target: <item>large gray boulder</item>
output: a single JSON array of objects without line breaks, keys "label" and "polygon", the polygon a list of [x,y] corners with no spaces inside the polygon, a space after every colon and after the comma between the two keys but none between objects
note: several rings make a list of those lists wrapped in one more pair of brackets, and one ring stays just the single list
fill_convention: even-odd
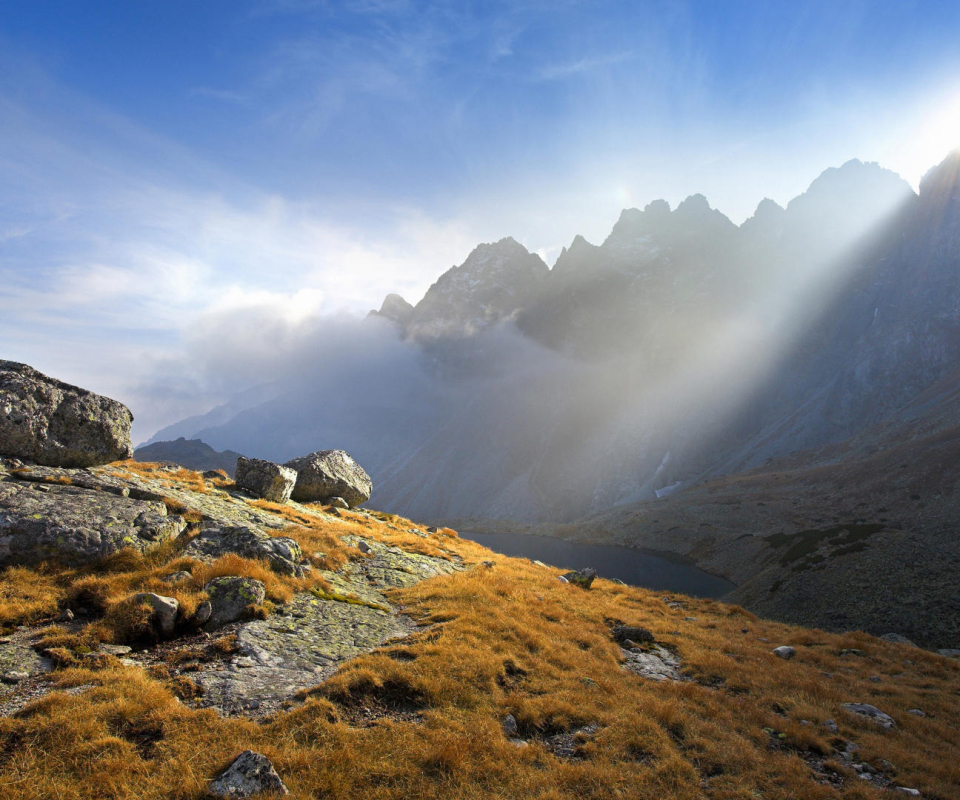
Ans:
[{"label": "large gray boulder", "polygon": [[132,415],[128,408],[119,402],[51,378],[25,364],[0,360],[0,454],[27,460],[46,466],[71,467],[87,467],[129,458],[133,453],[130,438]]},{"label": "large gray boulder", "polygon": [[240,619],[245,616],[249,607],[262,604],[265,598],[265,588],[263,583],[251,578],[235,576],[226,576],[212,579],[204,586],[204,590],[208,595],[212,613],[204,627],[209,631]]},{"label": "large gray boulder", "polygon": [[227,527],[213,527],[202,530],[185,548],[184,555],[206,561],[214,560],[231,552],[244,558],[267,561],[275,572],[288,575],[298,575],[298,567],[303,558],[300,546],[294,539],[287,537],[273,537],[259,530],[243,526],[231,526]]},{"label": "large gray boulder", "polygon": [[285,466],[297,471],[297,479],[291,498],[299,502],[324,501],[334,497],[343,498],[350,507],[355,507],[367,501],[372,491],[372,483],[370,477],[349,454],[342,450],[323,450],[286,462]]},{"label": "large gray boulder", "polygon": [[50,559],[67,564],[79,565],[100,559],[127,547],[144,552],[181,533],[186,527],[186,521],[180,515],[169,515],[163,502],[140,500],[116,495],[106,491],[93,491],[77,486],[0,480],[0,566],[13,564],[32,565]]},{"label": "large gray boulder", "polygon": [[277,503],[285,503],[289,500],[297,478],[297,473],[292,469],[269,461],[241,456],[236,461],[235,481],[238,487],[245,489],[263,499]]}]

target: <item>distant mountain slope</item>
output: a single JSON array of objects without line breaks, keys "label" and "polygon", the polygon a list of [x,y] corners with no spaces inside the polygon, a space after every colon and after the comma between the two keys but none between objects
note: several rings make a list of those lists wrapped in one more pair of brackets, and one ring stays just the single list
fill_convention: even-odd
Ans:
[{"label": "distant mountain slope", "polygon": [[171,461],[189,469],[202,472],[208,470],[224,470],[230,477],[234,477],[237,461],[241,454],[228,450],[219,453],[199,439],[188,440],[181,436],[177,440],[156,442],[137,448],[134,454],[134,460],[142,462],[152,462]]}]

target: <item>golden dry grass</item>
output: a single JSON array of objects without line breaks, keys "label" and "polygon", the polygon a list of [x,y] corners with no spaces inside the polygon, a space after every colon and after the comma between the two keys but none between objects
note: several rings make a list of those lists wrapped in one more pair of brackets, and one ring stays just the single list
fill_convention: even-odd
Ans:
[{"label": "golden dry grass", "polygon": [[[930,800],[955,800],[960,794],[960,664],[921,650],[885,643],[862,633],[837,635],[757,619],[741,608],[683,597],[684,607],[672,608],[656,593],[599,580],[589,592],[557,581],[558,571],[500,556],[450,534],[423,538],[407,532],[415,524],[391,518],[394,529],[349,512],[334,520],[287,508],[257,504],[294,526],[286,530],[309,549],[344,555],[336,536],[349,533],[462,558],[472,569],[393,592],[391,599],[430,628],[347,664],[328,682],[303,694],[304,702],[262,724],[219,716],[181,704],[195,689],[186,679],[124,667],[112,658],[78,659],[87,639],[53,628],[44,636],[62,668],[54,674],[59,690],[0,723],[0,798],[158,798],[200,800],[208,782],[242,749],[253,748],[270,757],[295,798],[364,799],[533,798],[537,800],[631,798],[815,800],[887,797],[834,756],[837,738],[859,743],[859,758],[877,766],[885,759],[895,765],[895,784],[918,788]],[[0,595],[0,619],[15,621],[51,613],[53,598],[84,597],[107,613],[85,635],[108,636],[110,615],[132,614],[120,627],[136,624],[136,610],[117,608],[132,591],[163,588],[186,604],[197,601],[204,581],[219,574],[248,574],[266,582],[273,603],[310,584],[270,574],[264,565],[232,557],[204,566],[167,553],[117,556],[101,573],[7,571],[11,589]],[[656,683],[624,671],[610,630],[618,622],[643,626],[681,657],[687,681]],[[885,733],[841,711],[843,702],[871,702],[896,718],[898,729]],[[596,723],[595,735],[579,735],[576,759],[562,759],[551,750],[550,737]],[[161,575],[184,566],[193,569],[192,581],[174,587],[158,582]],[[505,737],[499,725],[511,713],[527,746],[518,747]],[[797,658],[783,662],[770,652],[780,643],[796,646]],[[820,780],[832,771],[844,778],[841,790]],[[841,727],[836,738],[820,724],[830,717]],[[927,712],[923,718],[906,713],[915,706]],[[852,647],[863,655],[840,655]]]}]

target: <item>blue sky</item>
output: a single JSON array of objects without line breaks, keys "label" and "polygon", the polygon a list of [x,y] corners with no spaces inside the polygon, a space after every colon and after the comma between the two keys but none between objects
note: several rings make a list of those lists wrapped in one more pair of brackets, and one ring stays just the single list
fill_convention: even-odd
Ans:
[{"label": "blue sky", "polygon": [[[215,374],[210,339],[254,316],[281,345],[317,315],[363,312],[393,290],[415,302],[442,271],[465,258],[475,244],[511,235],[551,263],[576,233],[601,242],[622,208],[664,197],[674,204],[696,191],[738,223],[766,196],[785,204],[823,170],[854,157],[879,161],[913,183],[960,141],[960,4],[953,2],[533,2],[425,3],[397,1],[64,2],[7,0],[0,9],[0,354],[129,401],[142,432],[210,404],[257,376]],[[233,346],[258,347],[252,333]]]}]

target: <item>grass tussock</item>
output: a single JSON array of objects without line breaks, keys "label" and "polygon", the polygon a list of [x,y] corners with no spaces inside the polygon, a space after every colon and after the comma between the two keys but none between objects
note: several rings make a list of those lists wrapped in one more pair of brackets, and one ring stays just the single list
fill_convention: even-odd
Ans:
[{"label": "grass tussock", "polygon": [[[343,512],[338,518],[303,507],[254,503],[281,518],[317,567],[334,568],[359,555],[338,538],[349,534],[464,561],[468,570],[391,592],[390,599],[425,626],[409,638],[347,663],[330,680],[302,694],[293,708],[258,724],[189,707],[200,690],[187,676],[170,677],[174,661],[144,671],[95,653],[97,642],[152,635],[142,606],[129,599],[138,590],[175,596],[188,614],[203,597],[203,585],[214,576],[241,574],[264,581],[268,595],[262,614],[300,591],[327,591],[318,580],[278,576],[262,563],[229,555],[208,565],[180,556],[179,543],[145,555],[125,551],[88,570],[7,570],[0,586],[0,620],[5,626],[48,618],[65,605],[86,610],[91,621],[78,631],[51,625],[37,639],[59,668],[53,675],[57,690],[0,722],[0,796],[7,798],[125,798],[202,800],[209,782],[243,749],[255,749],[270,757],[295,799],[363,797],[370,800],[514,798],[549,800],[629,798],[812,800],[879,800],[890,795],[864,781],[836,754],[839,741],[857,742],[860,759],[887,770],[895,785],[915,787],[929,800],[953,800],[960,786],[960,696],[960,663],[856,633],[838,635],[761,620],[739,607],[680,597],[681,607],[670,606],[659,594],[598,579],[589,592],[557,581],[558,571],[498,555],[444,532],[418,536],[424,529],[398,517]],[[681,659],[684,682],[654,682],[625,671],[611,629],[617,624],[640,625]],[[842,711],[844,702],[871,702],[896,718],[897,730],[884,732]],[[210,644],[222,656],[237,651],[236,637],[222,636]],[[509,741],[500,724],[512,714],[524,747]],[[796,658],[784,662],[770,652],[781,643],[796,647]],[[167,584],[162,576],[182,569],[191,579]],[[907,714],[910,708],[924,709],[925,718]],[[834,718],[836,735],[822,725]]]}]

